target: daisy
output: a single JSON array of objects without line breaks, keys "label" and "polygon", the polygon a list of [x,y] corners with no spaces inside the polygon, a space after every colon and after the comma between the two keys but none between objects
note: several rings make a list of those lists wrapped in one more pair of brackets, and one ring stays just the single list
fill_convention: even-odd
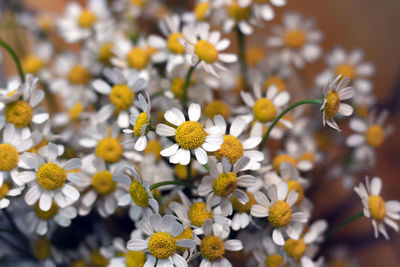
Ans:
[{"label": "daisy", "polygon": [[283,235],[284,231],[291,239],[298,240],[303,229],[303,223],[307,222],[308,218],[307,214],[301,211],[295,212],[292,207],[296,202],[298,198],[298,193],[293,190],[289,192],[289,186],[284,180],[277,185],[272,185],[267,191],[270,200],[262,193],[255,194],[255,199],[260,204],[253,205],[251,209],[251,215],[255,217],[268,217],[268,221],[273,227],[272,238],[277,245],[284,245],[285,241]]},{"label": "daisy", "polygon": [[237,251],[242,250],[243,246],[241,241],[237,239],[225,240],[228,237],[221,237],[218,225],[214,224],[211,219],[207,219],[202,226],[202,228],[204,235],[200,242],[198,240],[196,245],[200,246],[200,254],[203,258],[200,264],[201,267],[208,266],[217,266],[228,267],[233,265],[224,257],[226,251]]},{"label": "daisy", "polygon": [[187,261],[181,256],[177,252],[178,247],[191,248],[195,248],[195,242],[190,239],[181,239],[176,242],[175,237],[182,233],[183,229],[182,225],[173,219],[173,217],[167,215],[163,217],[158,214],[143,218],[138,224],[139,228],[150,237],[146,240],[140,239],[132,239],[127,242],[127,249],[130,251],[148,251],[145,265],[148,266],[163,265],[168,266],[173,264],[178,267],[183,267],[188,266]]},{"label": "daisy", "polygon": [[219,6],[221,1],[215,0],[214,1],[208,0],[196,0],[194,6],[193,11],[184,13],[182,17],[182,20],[188,24],[194,24],[197,22],[203,22],[208,20],[211,16],[216,7]]},{"label": "daisy", "polygon": [[108,96],[110,103],[103,106],[102,111],[104,115],[110,117],[113,113],[117,113],[118,115],[117,121],[120,128],[127,128],[129,125],[129,110],[135,110],[133,106],[136,92],[144,90],[147,85],[145,80],[139,76],[138,72],[134,70],[129,71],[128,75],[125,75],[120,69],[115,68],[113,69],[105,69],[103,73],[106,78],[111,81],[111,85],[103,80],[99,79],[94,80],[92,84],[94,89],[99,93]]},{"label": "daisy", "polygon": [[262,240],[262,244],[261,248],[256,248],[256,249],[253,253],[254,257],[257,261],[259,267],[266,267],[264,266],[271,267],[278,267],[283,266],[286,261],[284,254],[281,250],[273,241],[269,236],[264,236]]},{"label": "daisy", "polygon": [[33,49],[33,52],[24,57],[21,62],[23,69],[25,73],[29,73],[37,76],[46,81],[50,79],[51,75],[46,67],[49,64],[54,52],[53,44],[48,41],[37,41]]},{"label": "daisy", "polygon": [[322,51],[319,44],[322,39],[322,33],[319,31],[314,29],[314,20],[307,18],[305,18],[299,13],[290,12],[285,14],[283,18],[283,26],[275,25],[271,27],[273,36],[272,36],[267,39],[267,45],[270,47],[280,49],[282,59],[286,64],[293,63],[295,67],[302,69],[306,62],[313,62],[321,55]]},{"label": "daisy", "polygon": [[185,46],[187,52],[191,57],[192,66],[194,66],[200,62],[201,65],[207,72],[219,77],[214,67],[216,67],[226,72],[226,68],[220,63],[233,63],[237,61],[237,55],[225,53],[219,53],[229,47],[230,43],[228,39],[221,39],[221,34],[217,31],[210,32],[210,25],[207,23],[201,23],[195,26],[185,26],[183,29],[183,36],[180,40]]},{"label": "daisy", "polygon": [[382,180],[378,177],[373,177],[370,183],[368,176],[365,179],[365,187],[363,183],[360,183],[358,187],[354,187],[354,191],[358,194],[361,199],[363,206],[363,213],[366,217],[371,219],[374,230],[374,234],[377,239],[378,237],[378,230],[386,239],[390,239],[385,226],[385,223],[392,228],[397,232],[400,230],[397,224],[394,220],[400,220],[400,202],[396,200],[386,201],[385,203],[380,194],[382,187]]},{"label": "daisy", "polygon": [[47,150],[47,161],[34,153],[26,152],[21,156],[21,159],[32,171],[19,172],[18,178],[29,184],[29,188],[25,195],[25,200],[28,205],[32,205],[39,201],[39,208],[43,211],[47,211],[51,208],[53,200],[54,199],[58,206],[63,208],[79,199],[79,194],[78,190],[69,183],[79,184],[81,182],[81,178],[79,174],[74,172],[69,172],[69,171],[80,168],[82,164],[80,159],[76,158],[70,159],[62,166],[56,162],[59,148],[54,143],[50,143],[45,147]]},{"label": "daisy", "polygon": [[3,209],[8,207],[10,203],[9,197],[13,197],[17,196],[21,194],[25,187],[26,186],[13,186],[12,183],[8,182],[3,182],[1,186],[0,187],[0,209]]},{"label": "daisy", "polygon": [[[142,266],[145,264],[146,260],[146,255],[141,251],[130,251],[126,249],[125,243],[123,239],[121,238],[114,238],[113,240],[112,249],[113,255],[112,253],[112,258],[110,260],[110,266],[116,267],[137,266]],[[139,235],[134,232],[142,232],[139,230],[134,230],[131,235],[131,239],[135,238],[139,238]]]},{"label": "daisy", "polygon": [[254,30],[251,25],[257,25],[258,20],[251,6],[247,3],[239,3],[244,1],[230,0],[224,0],[224,6],[226,9],[223,14],[226,15],[220,18],[223,23],[223,28],[225,33],[231,32],[234,27],[237,27],[242,34],[248,35],[252,34]]},{"label": "daisy", "polygon": [[[219,162],[224,157],[230,162],[228,163],[235,164],[241,157],[246,157],[250,160],[248,164],[243,170],[255,170],[259,169],[261,165],[260,162],[264,160],[264,154],[261,152],[255,149],[261,141],[261,124],[251,128],[250,135],[248,138],[239,138],[239,136],[243,134],[247,126],[246,122],[240,117],[235,117],[233,120],[228,133],[227,132],[227,125],[224,119],[221,115],[215,115],[213,121],[215,126],[216,126],[220,129],[220,133],[224,135],[224,141],[220,149],[213,153]],[[206,123],[211,126],[213,124],[210,120]]]},{"label": "daisy", "polygon": [[198,162],[203,165],[208,162],[207,152],[213,152],[219,149],[224,141],[218,127],[215,126],[204,129],[198,121],[200,119],[201,111],[200,105],[193,103],[189,107],[188,111],[189,121],[186,121],[182,112],[176,108],[169,110],[164,114],[164,118],[170,123],[178,127],[176,129],[165,124],[157,124],[156,129],[156,133],[161,136],[174,136],[176,143],[160,152],[161,155],[165,157],[169,157],[169,162],[175,164],[188,165],[191,158],[191,151],[193,151]]},{"label": "daisy", "polygon": [[285,0],[258,1],[246,0],[239,0],[237,1],[239,5],[242,8],[250,6],[251,7],[255,17],[258,19],[260,18],[266,21],[270,21],[275,17],[275,13],[273,7],[273,6],[277,7],[281,7],[285,5],[287,1]]},{"label": "daisy", "polygon": [[353,85],[356,92],[364,94],[369,93],[373,89],[373,85],[369,78],[374,74],[375,69],[372,63],[363,61],[363,52],[359,49],[355,49],[347,53],[342,47],[335,47],[331,53],[326,56],[327,69],[317,76],[315,81],[317,85],[321,87],[328,83],[331,80],[335,78],[335,76],[340,75],[344,78],[348,77]]},{"label": "daisy", "polygon": [[210,175],[203,178],[198,188],[198,194],[201,196],[208,196],[207,201],[207,210],[210,211],[212,206],[220,204],[221,206],[221,211],[223,216],[231,215],[233,210],[231,200],[233,196],[242,204],[246,204],[249,200],[248,196],[245,192],[238,188],[238,186],[243,187],[251,187],[256,181],[256,177],[249,175],[244,175],[238,176],[237,173],[245,168],[249,162],[249,158],[245,157],[241,157],[233,166],[224,157],[221,162],[222,163],[217,164],[213,161],[209,161]]},{"label": "daisy", "polygon": [[393,131],[392,125],[384,126],[386,120],[389,114],[388,111],[385,110],[377,115],[376,112],[372,112],[365,120],[358,118],[354,118],[350,120],[349,127],[356,133],[349,135],[346,141],[348,146],[355,148],[355,156],[359,161],[363,161],[367,160],[370,166],[374,165],[375,161],[375,151],[383,144],[385,140]]},{"label": "daisy", "polygon": [[340,81],[341,75],[339,75],[332,81],[331,81],[324,87],[323,92],[324,96],[323,103],[321,109],[323,112],[323,125],[327,124],[338,131],[341,131],[339,127],[333,118],[338,113],[344,116],[349,116],[353,113],[353,109],[350,105],[340,102],[344,100],[351,98],[355,93],[352,87],[348,87],[350,81],[348,77],[341,80]]}]

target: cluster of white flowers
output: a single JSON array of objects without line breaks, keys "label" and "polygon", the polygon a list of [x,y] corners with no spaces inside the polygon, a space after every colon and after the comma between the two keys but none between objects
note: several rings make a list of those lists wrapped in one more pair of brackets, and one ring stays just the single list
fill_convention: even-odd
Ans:
[{"label": "cluster of white flowers", "polygon": [[[33,15],[23,9],[19,10],[18,23],[29,30],[36,44],[21,60],[22,69],[19,76],[11,76],[0,91],[0,207],[5,215],[0,222],[0,251],[6,251],[12,260],[37,262],[42,266],[169,266],[229,267],[244,264],[251,266],[329,266],[318,248],[335,230],[325,219],[313,220],[314,202],[307,197],[316,180],[323,181],[322,177],[341,177],[345,189],[352,188],[362,173],[371,172],[375,162],[375,151],[392,131],[392,127],[383,125],[389,113],[374,111],[373,85],[369,79],[375,67],[364,60],[361,50],[347,52],[339,47],[324,54],[321,45],[323,37],[312,19],[293,12],[284,13],[282,25],[271,25],[277,8],[284,8],[287,0],[198,0],[192,10],[169,8],[160,0],[88,0],[85,5],[70,1],[60,17],[40,13]],[[362,200],[364,215],[372,220],[375,234],[390,238],[384,224],[398,231],[396,220],[400,219],[400,201],[383,201],[380,195],[382,183],[379,177],[353,188]],[[301,70],[326,54],[326,69],[317,75],[313,84],[307,84]],[[248,36],[268,32],[262,42],[252,46]],[[343,160],[337,160],[338,153],[330,153],[337,146],[343,147]],[[237,36],[237,46],[225,34],[231,32]],[[316,99],[302,99],[300,95],[318,96]],[[73,245],[60,244],[60,239],[70,240]],[[5,42],[0,39],[0,44],[10,52]],[[54,35],[66,42],[53,41]],[[344,118],[353,115],[349,122]]]}]

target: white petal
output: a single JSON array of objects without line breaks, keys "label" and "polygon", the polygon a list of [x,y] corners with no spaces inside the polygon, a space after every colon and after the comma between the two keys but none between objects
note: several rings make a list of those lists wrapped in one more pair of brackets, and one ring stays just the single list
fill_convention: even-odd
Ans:
[{"label": "white petal", "polygon": [[176,129],[164,124],[157,124],[156,129],[156,133],[161,136],[173,136],[175,135]]},{"label": "white petal", "polygon": [[64,165],[64,169],[65,171],[69,171],[75,169],[81,168],[82,164],[81,160],[77,158],[73,158],[73,159],[68,160],[66,164]]},{"label": "white petal", "polygon": [[206,152],[203,148],[199,147],[194,150],[195,155],[198,162],[203,165],[207,163],[208,161],[207,153]]},{"label": "white petal", "polygon": [[196,123],[199,119],[201,114],[201,108],[199,104],[192,103],[189,107],[188,113],[190,121],[196,121]]},{"label": "white petal", "polygon": [[380,178],[376,177],[374,177],[371,182],[371,194],[374,195],[379,195],[381,191],[382,187],[382,182]]},{"label": "white petal", "polygon": [[340,103],[339,109],[338,112],[343,115],[346,116],[350,116],[353,112],[353,108],[349,105],[344,103]]},{"label": "white petal", "polygon": [[147,248],[147,242],[143,240],[139,239],[131,239],[133,240],[129,240],[127,244],[127,249],[133,251],[139,251],[143,250]]},{"label": "white petal", "polygon": [[364,143],[365,139],[366,138],[362,135],[358,134],[352,134],[347,138],[346,143],[348,146],[353,147],[359,146]]},{"label": "white petal", "polygon": [[168,157],[173,155],[178,151],[179,147],[179,145],[178,144],[174,144],[169,147],[165,149],[164,149],[159,153],[164,157]]},{"label": "white petal", "polygon": [[40,197],[41,196],[41,192],[39,187],[38,185],[34,185],[28,190],[25,196],[25,200],[28,205],[32,205],[35,204]]},{"label": "white petal", "polygon": [[43,191],[40,198],[39,204],[39,208],[44,211],[49,211],[52,205],[52,195],[50,191]]},{"label": "white petal", "polygon": [[66,184],[62,187],[61,191],[69,198],[75,201],[79,199],[79,191],[72,186],[67,184]]},{"label": "white petal", "polygon": [[96,79],[98,80],[93,81],[92,85],[93,87],[98,93],[106,95],[110,94],[111,90],[111,86],[109,84],[104,81],[100,79]]},{"label": "white petal", "polygon": [[225,248],[230,251],[238,251],[242,249],[243,247],[243,245],[241,241],[236,239],[231,239],[233,240],[229,240],[224,243],[225,244]]},{"label": "white petal", "polygon": [[285,242],[281,232],[280,229],[276,229],[276,227],[273,231],[272,236],[274,242],[278,245],[283,246]]}]

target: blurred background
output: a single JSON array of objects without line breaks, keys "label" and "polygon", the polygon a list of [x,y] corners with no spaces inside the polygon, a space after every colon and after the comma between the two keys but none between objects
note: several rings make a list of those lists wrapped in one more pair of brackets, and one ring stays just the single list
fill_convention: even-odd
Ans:
[{"label": "blurred background", "polygon": [[[383,190],[382,195],[385,200],[400,199],[400,116],[399,112],[400,100],[400,36],[399,32],[400,22],[400,0],[386,0],[382,1],[370,0],[305,0],[299,1],[289,0],[285,7],[277,9],[277,17],[270,23],[280,23],[282,14],[289,10],[297,10],[316,19],[318,28],[324,32],[325,38],[322,44],[324,50],[329,51],[339,43],[345,50],[360,48],[365,52],[365,60],[375,63],[376,72],[372,79],[375,86],[374,92],[378,99],[380,109],[387,108],[391,114],[389,122],[395,126],[395,133],[387,139],[384,145],[378,151],[377,164],[371,175],[380,176],[383,180]],[[351,257],[357,258],[361,266],[400,266],[400,235],[390,232],[391,240],[387,241],[382,238],[374,239],[371,221],[363,217],[340,231],[322,247],[326,250],[345,244]],[[361,204],[357,195],[352,191],[345,191],[338,179],[325,179],[324,183],[317,190],[313,192],[311,197],[316,206],[314,218],[326,218],[331,225],[339,222],[360,210]],[[0,36],[16,47],[17,51],[27,50],[29,46],[29,37],[23,29],[3,26],[9,17],[6,10],[1,10],[1,21]],[[25,4],[35,12],[51,12],[57,14],[61,13],[67,0],[26,0]],[[310,81],[314,80],[315,74],[324,69],[323,60],[319,60],[304,71]],[[3,73],[15,73],[14,65],[5,53],[1,69]],[[171,5],[181,9],[183,5],[192,6],[191,1],[176,0],[167,2]],[[268,23],[263,31],[264,35],[249,38],[249,44],[264,40],[268,30]],[[0,0],[0,9],[7,3],[19,2],[15,0]],[[364,177],[356,177],[359,182]]]}]

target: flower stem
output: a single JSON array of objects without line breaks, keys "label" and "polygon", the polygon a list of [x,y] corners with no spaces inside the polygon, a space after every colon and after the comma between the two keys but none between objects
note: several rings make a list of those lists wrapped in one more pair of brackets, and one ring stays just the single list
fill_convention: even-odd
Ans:
[{"label": "flower stem", "polygon": [[237,39],[238,41],[238,55],[240,67],[240,70],[243,78],[242,83],[242,87],[246,92],[248,89],[248,85],[247,80],[248,82],[247,75],[247,69],[246,52],[245,35],[241,32],[238,26],[236,28]]},{"label": "flower stem", "polygon": [[188,88],[190,84],[191,76],[194,70],[200,62],[199,60],[196,64],[190,67],[186,75],[183,91],[182,100],[182,106],[184,110],[187,110],[188,106],[187,106]]},{"label": "flower stem", "polygon": [[23,84],[25,81],[25,76],[22,68],[21,63],[17,55],[13,49],[12,49],[10,45],[7,44],[4,40],[0,38],[0,46],[1,46],[10,54],[14,61],[16,65],[21,81]]},{"label": "flower stem", "polygon": [[343,221],[327,232],[327,236],[330,237],[335,233],[352,222],[359,218],[363,216],[363,212],[362,210],[348,218]]},{"label": "flower stem", "polygon": [[305,104],[315,104],[322,105],[323,101],[322,99],[305,99],[307,100],[302,100],[295,103],[291,105],[284,110],[274,119],[272,123],[269,127],[260,144],[258,148],[258,149],[260,152],[263,148],[268,138],[270,133],[275,125],[276,125],[283,116],[291,110],[298,106]]},{"label": "flower stem", "polygon": [[150,186],[150,190],[153,190],[161,186],[168,185],[183,185],[189,188],[195,189],[196,187],[192,184],[186,182],[174,180],[175,181],[166,181],[153,184]]}]

